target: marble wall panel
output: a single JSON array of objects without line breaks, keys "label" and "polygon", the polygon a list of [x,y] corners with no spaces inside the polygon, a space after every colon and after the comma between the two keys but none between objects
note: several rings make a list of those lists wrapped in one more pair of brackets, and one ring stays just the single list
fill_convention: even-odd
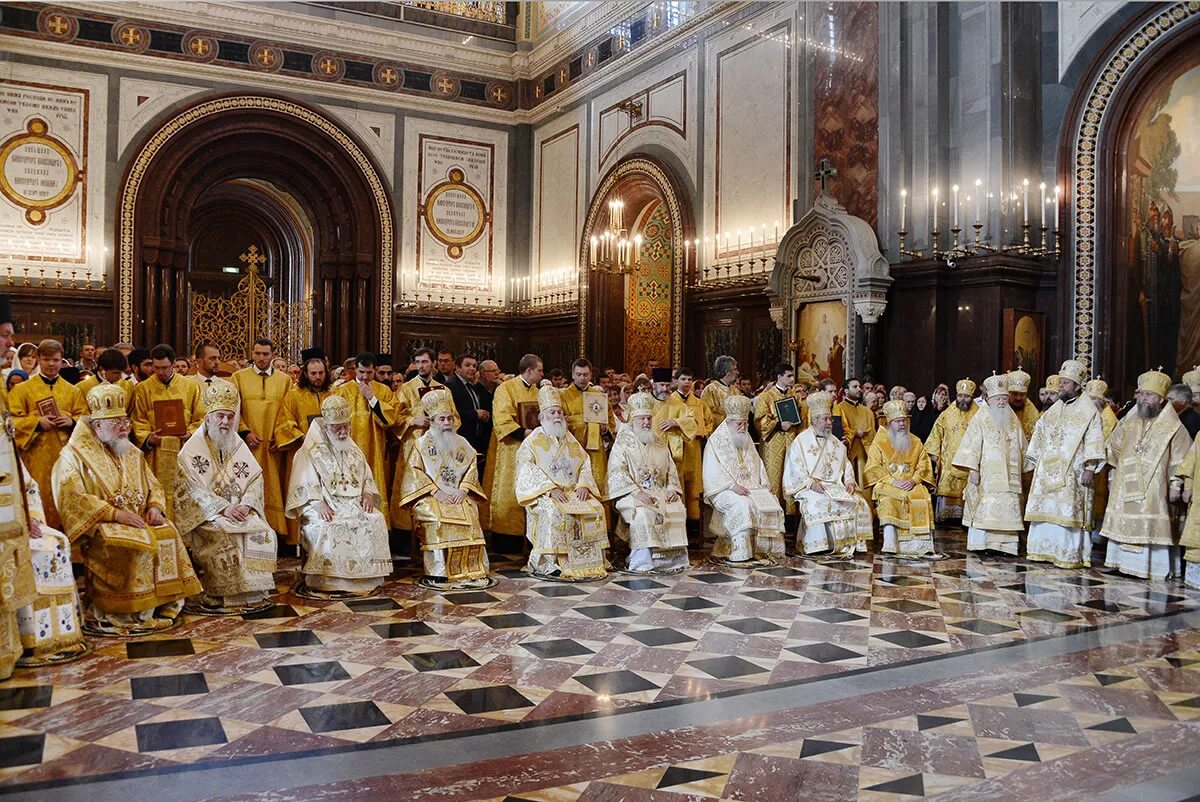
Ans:
[{"label": "marble wall panel", "polygon": [[118,153],[123,154],[125,150],[135,139],[139,140],[150,132],[150,124],[159,116],[175,105],[196,97],[207,91],[202,87],[170,82],[124,77],[120,80],[118,134]]},{"label": "marble wall panel", "polygon": [[586,118],[581,111],[559,118],[536,130],[534,138],[532,192],[533,252],[530,259],[535,293],[548,289],[556,282],[563,283],[565,275],[576,269],[581,230],[588,200],[584,172],[586,140]]}]

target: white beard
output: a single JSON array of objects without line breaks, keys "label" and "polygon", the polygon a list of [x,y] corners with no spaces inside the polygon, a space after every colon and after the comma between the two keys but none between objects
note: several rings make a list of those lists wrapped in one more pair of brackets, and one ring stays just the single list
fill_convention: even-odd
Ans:
[{"label": "white beard", "polygon": [[431,429],[430,434],[433,441],[439,450],[444,452],[450,450],[454,444],[456,433],[452,430],[443,430]]},{"label": "white beard", "polygon": [[993,424],[999,430],[1004,431],[1008,429],[1015,418],[1015,414],[1010,407],[995,407],[988,405],[987,408]]},{"label": "white beard", "polygon": [[887,433],[893,449],[898,454],[906,454],[911,446],[911,438],[910,433],[906,431],[900,432],[893,431],[889,429]]},{"label": "white beard", "polygon": [[327,439],[332,449],[340,455],[344,455],[350,452],[357,447],[351,436],[348,436],[343,439],[340,439],[330,434]]},{"label": "white beard", "polygon": [[735,432],[731,431],[730,438],[732,444],[738,451],[749,449],[752,445],[752,440],[749,432]]},{"label": "white beard", "polygon": [[239,438],[236,431],[232,430],[226,433],[222,433],[219,429],[214,426],[210,430],[206,425],[206,434],[212,445],[221,453],[227,456],[231,456],[236,449]]},{"label": "white beard", "polygon": [[567,432],[566,420],[558,421],[543,420],[541,424],[543,431],[547,434],[556,439],[561,439],[566,436]]},{"label": "white beard", "polygon": [[126,437],[114,437],[111,442],[104,442],[104,444],[116,457],[121,458],[129,452],[134,444]]},{"label": "white beard", "polygon": [[827,437],[831,434],[832,426],[823,428],[814,426],[812,427],[814,436],[818,438],[823,439]]},{"label": "white beard", "polygon": [[649,429],[634,428],[633,430],[639,442],[644,445],[648,445],[653,442],[655,435],[653,428]]}]

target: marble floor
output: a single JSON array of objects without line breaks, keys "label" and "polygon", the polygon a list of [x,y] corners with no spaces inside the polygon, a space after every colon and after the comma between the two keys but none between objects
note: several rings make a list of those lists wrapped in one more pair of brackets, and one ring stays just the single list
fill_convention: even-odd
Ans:
[{"label": "marble floor", "polygon": [[0,687],[0,796],[36,799],[132,798],[179,799],[385,799],[640,800],[670,802],[697,799],[1094,799],[1129,792],[1137,800],[1186,798],[1200,786],[1186,771],[1200,759],[1200,594],[1175,583],[1144,582],[1099,571],[1062,571],[1012,558],[966,556],[960,536],[944,532],[939,539],[952,558],[930,565],[874,557],[822,563],[795,557],[782,566],[746,571],[697,562],[684,575],[650,578],[613,574],[602,583],[570,585],[535,581],[499,554],[493,557],[501,581],[485,591],[441,594],[418,587],[411,571],[398,571],[377,599],[325,604],[287,594],[296,565],[284,563],[274,608],[236,619],[191,617],[178,629],[147,641],[97,640],[94,654],[72,665],[19,673]]}]

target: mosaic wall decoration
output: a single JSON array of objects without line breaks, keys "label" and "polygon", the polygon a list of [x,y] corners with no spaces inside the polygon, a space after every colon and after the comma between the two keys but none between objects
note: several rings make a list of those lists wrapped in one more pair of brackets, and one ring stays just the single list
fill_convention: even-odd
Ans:
[{"label": "mosaic wall decoration", "polygon": [[637,272],[627,279],[625,311],[625,365],[643,365],[652,358],[665,365],[670,363],[670,332],[673,253],[670,221],[664,204],[660,204],[651,214],[642,230],[641,265]]}]

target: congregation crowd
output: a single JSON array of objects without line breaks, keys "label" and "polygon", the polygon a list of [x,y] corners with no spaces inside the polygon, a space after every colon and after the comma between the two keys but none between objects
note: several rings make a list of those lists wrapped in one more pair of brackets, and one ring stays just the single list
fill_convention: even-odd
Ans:
[{"label": "congregation crowd", "polygon": [[281,544],[298,544],[303,559],[291,593],[325,600],[377,594],[399,556],[411,557],[434,591],[490,586],[489,551],[528,550],[527,573],[540,579],[570,582],[601,579],[611,570],[653,574],[679,572],[704,548],[717,563],[746,569],[784,559],[790,534],[797,554],[844,560],[878,542],[877,552],[907,559],[940,559],[936,530],[962,525],[969,550],[1015,555],[1065,568],[1088,567],[1093,543],[1103,543],[1105,567],[1142,578],[1179,577],[1200,588],[1200,505],[1191,502],[1200,473],[1200,370],[1189,371],[1178,385],[1158,369],[1140,375],[1134,400],[1118,409],[1102,380],[1089,378],[1082,363],[1070,359],[1030,398],[1030,376],[1022,370],[939,386],[927,395],[857,377],[838,383],[780,363],[756,388],[728,355],[716,358],[707,382],[686,367],[640,366],[635,374],[596,370],[585,358],[546,374],[541,356],[526,354],[510,377],[495,361],[421,347],[401,365],[385,354],[363,352],[335,367],[314,347],[290,365],[267,339],[255,341],[248,360],[228,363],[213,345],[201,344],[188,359],[169,346],[85,345],[70,359],[52,338],[14,350],[10,300],[0,295],[0,345],[11,354],[2,399],[9,436],[0,439],[0,565],[0,680],[18,665],[34,667],[76,658],[89,648],[83,636],[139,636],[173,628],[188,614],[248,614],[272,604]]}]

